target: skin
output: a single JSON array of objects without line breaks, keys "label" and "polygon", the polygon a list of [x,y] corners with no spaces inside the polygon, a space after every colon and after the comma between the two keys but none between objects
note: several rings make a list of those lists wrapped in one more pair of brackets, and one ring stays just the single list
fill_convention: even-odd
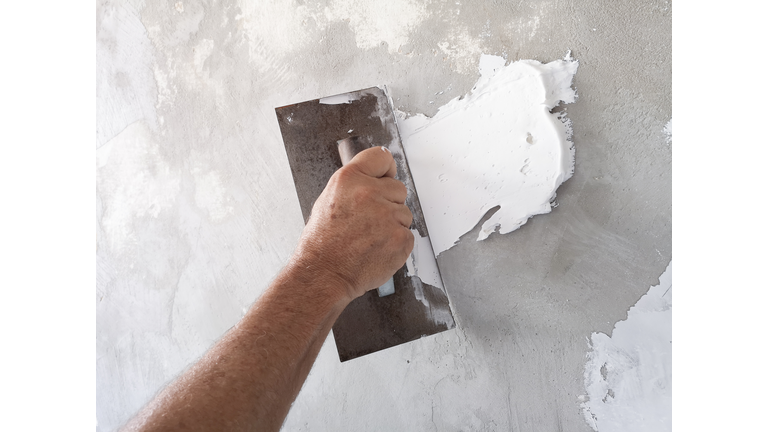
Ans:
[{"label": "skin", "polygon": [[334,174],[315,204],[298,246],[289,262],[241,320],[231,329],[193,366],[165,388],[124,427],[123,431],[209,431],[216,430],[239,431],[278,431],[310,370],[324,341],[338,316],[351,301],[386,282],[405,262],[413,247],[414,239],[409,227],[412,221],[411,211],[404,205],[407,193],[405,186],[395,178],[396,166],[391,154],[383,147],[374,147],[359,154]]}]

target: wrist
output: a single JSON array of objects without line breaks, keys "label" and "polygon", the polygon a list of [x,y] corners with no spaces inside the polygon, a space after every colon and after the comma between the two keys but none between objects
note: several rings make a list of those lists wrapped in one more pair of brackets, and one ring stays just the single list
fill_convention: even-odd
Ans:
[{"label": "wrist", "polygon": [[350,282],[321,264],[318,264],[318,260],[305,259],[300,256],[294,256],[283,270],[282,274],[286,279],[298,282],[298,285],[315,299],[323,302],[328,301],[334,306],[339,307],[343,310],[354,298],[352,295],[354,288]]}]

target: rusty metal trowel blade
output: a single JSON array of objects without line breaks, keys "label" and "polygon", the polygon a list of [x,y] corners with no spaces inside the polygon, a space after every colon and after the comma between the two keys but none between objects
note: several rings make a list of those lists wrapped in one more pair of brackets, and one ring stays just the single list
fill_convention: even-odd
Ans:
[{"label": "rusty metal trowel blade", "polygon": [[[428,238],[428,233],[397,128],[393,110],[385,88],[374,87],[344,94],[275,108],[305,223],[309,218],[312,207],[334,172],[342,166],[336,141],[351,137],[370,146],[383,146],[388,148],[394,156],[398,169],[397,178],[405,184],[408,190],[408,198],[406,202],[414,217],[411,229]],[[339,356],[342,362],[456,327],[447,296],[441,282],[439,287],[424,282],[417,276],[409,276],[406,264],[393,275],[395,293],[381,298],[374,289],[349,304],[332,328]]]}]

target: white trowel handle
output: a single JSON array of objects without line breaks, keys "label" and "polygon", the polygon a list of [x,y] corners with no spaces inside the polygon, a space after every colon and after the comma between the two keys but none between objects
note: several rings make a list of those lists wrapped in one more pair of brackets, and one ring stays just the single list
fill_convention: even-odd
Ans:
[{"label": "white trowel handle", "polygon": [[[342,165],[346,165],[356,154],[370,147],[356,137],[350,137],[337,141],[339,154],[341,159]],[[378,288],[379,297],[382,297],[393,294],[395,290],[393,278],[390,278],[387,282]]]}]

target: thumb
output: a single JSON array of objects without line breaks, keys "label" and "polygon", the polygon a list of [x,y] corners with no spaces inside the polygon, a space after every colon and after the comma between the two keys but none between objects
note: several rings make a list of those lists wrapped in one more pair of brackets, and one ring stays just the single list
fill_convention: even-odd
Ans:
[{"label": "thumb", "polygon": [[384,177],[388,177],[395,178],[397,171],[397,167],[393,157],[390,151],[384,147],[377,146],[365,150],[357,154],[346,166],[352,166],[360,172],[366,175],[377,178]]}]

